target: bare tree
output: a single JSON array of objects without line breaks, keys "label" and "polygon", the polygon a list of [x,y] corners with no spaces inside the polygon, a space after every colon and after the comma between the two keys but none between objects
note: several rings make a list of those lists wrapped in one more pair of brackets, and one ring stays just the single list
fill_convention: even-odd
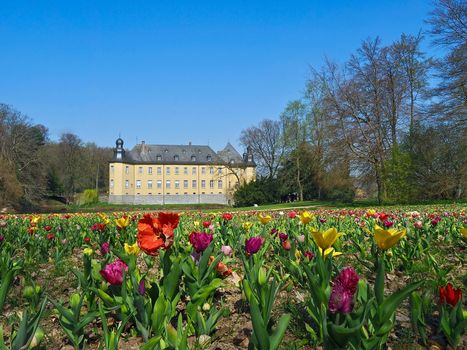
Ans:
[{"label": "bare tree", "polygon": [[281,123],[273,120],[265,119],[260,122],[258,126],[249,127],[241,132],[240,141],[245,148],[249,146],[251,147],[257,164],[257,170],[259,174],[270,178],[275,178],[285,153],[285,146],[283,141]]},{"label": "bare tree", "polygon": [[434,92],[436,100],[433,106],[433,112],[440,116],[442,121],[449,122],[455,127],[464,125],[467,120],[467,3],[463,0],[437,0],[435,8],[427,22],[431,25],[430,33],[433,37],[433,44],[448,49],[448,52],[443,59],[438,60],[436,66],[438,71],[437,76],[440,82]]}]

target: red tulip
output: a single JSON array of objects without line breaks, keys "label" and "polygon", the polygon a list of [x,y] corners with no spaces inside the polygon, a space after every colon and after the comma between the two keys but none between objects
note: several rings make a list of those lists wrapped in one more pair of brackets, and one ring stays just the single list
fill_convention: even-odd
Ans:
[{"label": "red tulip", "polygon": [[138,245],[146,254],[153,255],[157,255],[160,248],[167,249],[173,244],[173,231],[178,226],[179,220],[179,215],[176,213],[159,213],[158,217],[155,218],[149,214],[145,214],[138,222],[138,230],[137,241]]},{"label": "red tulip", "polygon": [[462,292],[460,288],[458,289],[454,289],[451,283],[448,283],[446,287],[439,287],[440,300],[441,304],[447,303],[451,305],[451,306],[455,306],[462,298]]},{"label": "red tulip", "polygon": [[225,221],[229,221],[232,220],[233,216],[232,214],[228,213],[224,213],[222,216],[222,217]]}]

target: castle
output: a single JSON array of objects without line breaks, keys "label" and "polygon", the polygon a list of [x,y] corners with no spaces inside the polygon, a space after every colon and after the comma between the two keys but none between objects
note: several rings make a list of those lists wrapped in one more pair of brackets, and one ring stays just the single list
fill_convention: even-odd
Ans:
[{"label": "castle", "polygon": [[232,196],[238,186],[256,179],[256,166],[251,149],[248,147],[242,157],[229,142],[223,150],[216,153],[209,146],[203,145],[148,145],[143,141],[128,152],[124,150],[122,138],[117,138],[113,158],[109,163],[109,202],[117,204],[190,204],[201,203],[232,204]]}]

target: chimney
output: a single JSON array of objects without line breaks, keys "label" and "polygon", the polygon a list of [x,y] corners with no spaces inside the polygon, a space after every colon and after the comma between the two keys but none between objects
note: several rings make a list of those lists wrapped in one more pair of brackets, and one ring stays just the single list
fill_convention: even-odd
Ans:
[{"label": "chimney", "polygon": [[145,153],[146,151],[145,141],[141,141],[141,153]]}]

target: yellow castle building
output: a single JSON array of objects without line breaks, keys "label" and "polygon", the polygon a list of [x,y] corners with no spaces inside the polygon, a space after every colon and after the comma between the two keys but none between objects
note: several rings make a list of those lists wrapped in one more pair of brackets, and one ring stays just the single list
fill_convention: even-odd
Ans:
[{"label": "yellow castle building", "polygon": [[250,146],[242,157],[229,142],[223,150],[216,153],[209,146],[203,145],[148,145],[143,141],[128,152],[124,150],[122,138],[117,138],[113,158],[109,163],[109,202],[119,204],[186,204],[203,203],[232,204],[233,194],[238,186],[256,179],[256,166]]}]

